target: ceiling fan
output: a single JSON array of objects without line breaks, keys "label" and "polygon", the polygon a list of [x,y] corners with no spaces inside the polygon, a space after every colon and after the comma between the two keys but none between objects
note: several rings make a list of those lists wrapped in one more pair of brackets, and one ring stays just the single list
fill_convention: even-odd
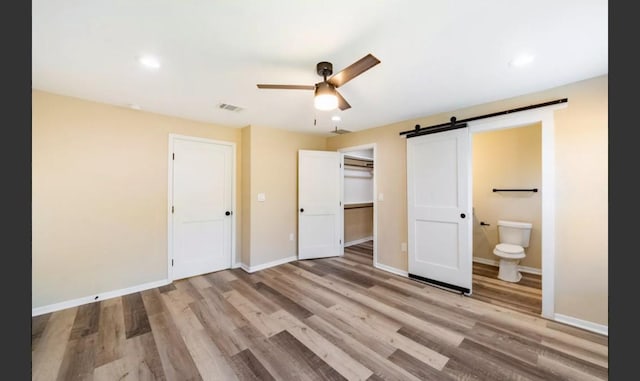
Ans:
[{"label": "ceiling fan", "polygon": [[318,75],[323,76],[323,81],[319,82],[314,85],[289,85],[267,84],[256,84],[259,89],[282,89],[305,90],[315,90],[314,104],[317,109],[324,110],[331,110],[337,107],[341,110],[345,110],[351,108],[350,104],[340,94],[336,89],[381,62],[377,58],[370,54],[369,54],[332,76],[333,72],[333,64],[325,61],[317,63],[316,68]]}]

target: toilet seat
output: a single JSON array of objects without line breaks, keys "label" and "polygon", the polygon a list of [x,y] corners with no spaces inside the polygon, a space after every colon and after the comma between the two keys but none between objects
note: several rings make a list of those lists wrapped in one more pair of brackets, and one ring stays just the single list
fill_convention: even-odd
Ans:
[{"label": "toilet seat", "polygon": [[521,259],[525,257],[524,249],[522,246],[511,244],[504,243],[500,243],[495,246],[493,253],[498,256],[503,258],[516,259]]}]

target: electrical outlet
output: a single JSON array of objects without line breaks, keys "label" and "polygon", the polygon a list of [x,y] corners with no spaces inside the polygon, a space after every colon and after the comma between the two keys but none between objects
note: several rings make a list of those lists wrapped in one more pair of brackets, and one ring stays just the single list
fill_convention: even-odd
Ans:
[{"label": "electrical outlet", "polygon": [[294,240],[294,233],[290,233],[289,236],[289,240],[292,241]]},{"label": "electrical outlet", "polygon": [[402,244],[401,242],[401,250],[402,252],[406,252],[407,250],[407,243],[403,242]]},{"label": "electrical outlet", "polygon": [[379,201],[383,201],[384,199],[384,195],[383,193],[379,193],[378,198]]},{"label": "electrical outlet", "polygon": [[257,196],[257,201],[262,202],[263,202],[266,200],[266,196],[265,193],[258,193]]}]

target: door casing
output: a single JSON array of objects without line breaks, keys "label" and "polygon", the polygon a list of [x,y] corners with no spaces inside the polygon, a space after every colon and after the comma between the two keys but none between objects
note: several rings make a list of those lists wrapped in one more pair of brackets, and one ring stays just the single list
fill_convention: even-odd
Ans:
[{"label": "door casing", "polygon": [[[370,143],[372,144],[367,144],[349,147],[340,148],[337,152],[345,153],[351,151],[373,149],[373,164],[374,162],[373,171],[373,238],[373,263],[374,267],[379,268],[378,259],[378,236],[377,232],[378,220],[378,208],[377,202],[378,198],[377,187],[377,175],[378,177],[377,168],[378,164],[376,161],[376,151],[377,143]],[[344,204],[342,213],[343,217],[343,227],[344,225]],[[342,186],[344,190],[344,174],[342,180],[343,184]],[[344,200],[344,191],[343,193],[343,202]]]},{"label": "door casing", "polygon": [[[529,125],[536,123],[541,123],[542,144],[541,148],[542,164],[541,202],[542,206],[541,246],[542,260],[542,316],[551,319],[555,318],[555,198],[555,140],[554,111],[568,107],[568,103],[563,103],[514,113],[468,122],[470,137],[475,133],[505,129]],[[472,153],[469,153],[469,205],[473,205],[473,175],[471,161]],[[469,229],[469,250],[473,253],[472,229]]]}]

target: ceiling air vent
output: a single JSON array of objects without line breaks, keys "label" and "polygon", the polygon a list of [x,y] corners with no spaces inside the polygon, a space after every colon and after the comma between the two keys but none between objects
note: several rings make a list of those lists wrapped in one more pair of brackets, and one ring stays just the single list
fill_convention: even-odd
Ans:
[{"label": "ceiling air vent", "polygon": [[230,111],[239,112],[243,110],[245,110],[244,109],[238,106],[233,105],[224,103],[220,103],[219,105],[218,103],[218,108]]},{"label": "ceiling air vent", "polygon": [[329,132],[337,134],[344,134],[349,133],[352,131],[342,129],[338,129],[336,126],[335,129]]}]

